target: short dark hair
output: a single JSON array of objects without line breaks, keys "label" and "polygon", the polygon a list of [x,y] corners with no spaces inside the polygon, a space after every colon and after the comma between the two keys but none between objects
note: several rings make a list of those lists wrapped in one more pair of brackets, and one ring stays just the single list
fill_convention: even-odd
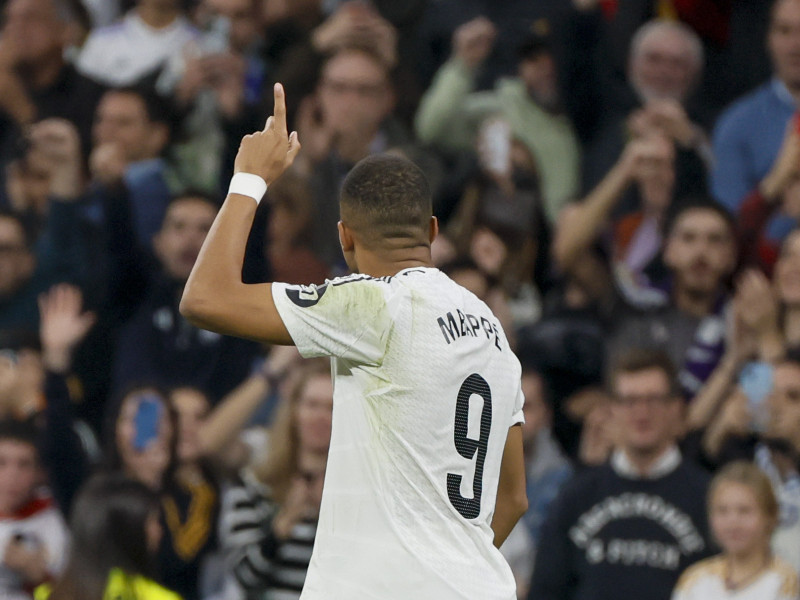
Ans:
[{"label": "short dark hair", "polygon": [[366,237],[370,241],[378,241],[386,237],[417,238],[422,232],[427,233],[432,213],[432,201],[430,187],[422,170],[409,160],[395,155],[380,154],[361,159],[346,177],[341,190],[340,203],[341,218],[344,223]]},{"label": "short dark hair", "polygon": [[222,203],[218,196],[203,190],[195,188],[188,188],[170,197],[167,205],[167,209],[174,204],[186,200],[199,200],[211,206],[216,210],[220,209]]},{"label": "short dark hair", "polygon": [[115,568],[120,569],[131,575],[153,577],[156,571],[152,555],[149,549],[146,528],[148,518],[159,510],[159,495],[141,483],[127,477],[120,472],[110,472],[95,475],[87,481],[78,494],[70,513],[70,528],[72,539],[70,556],[64,571],[53,585],[52,599],[70,598],[103,599],[110,571]]},{"label": "short dark hair", "polygon": [[687,212],[693,210],[704,210],[717,214],[724,222],[733,236],[737,230],[737,224],[732,214],[723,206],[710,197],[702,196],[691,196],[674,202],[667,213],[664,228],[664,236],[665,238],[670,236],[678,220]]},{"label": "short dark hair", "polygon": [[661,350],[652,348],[629,348],[621,351],[613,357],[607,376],[607,387],[610,392],[614,392],[616,379],[621,374],[630,374],[652,369],[657,369],[663,372],[668,382],[670,395],[674,397],[680,396],[680,389],[678,384],[677,369],[668,354]]},{"label": "short dark hair", "polygon": [[34,425],[29,422],[8,418],[0,420],[0,441],[12,441],[27,444],[33,447],[38,457],[38,432]]},{"label": "short dark hair", "polygon": [[119,94],[132,95],[137,97],[143,102],[148,119],[152,122],[165,123],[169,124],[174,116],[168,102],[152,89],[144,85],[131,85],[127,86],[109,88],[105,94]]}]

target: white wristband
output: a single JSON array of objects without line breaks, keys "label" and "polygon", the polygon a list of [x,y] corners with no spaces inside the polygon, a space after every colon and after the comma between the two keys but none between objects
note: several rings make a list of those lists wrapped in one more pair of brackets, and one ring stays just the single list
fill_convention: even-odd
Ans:
[{"label": "white wristband", "polygon": [[268,186],[264,179],[257,175],[249,173],[240,172],[233,175],[229,187],[228,194],[239,194],[253,198],[257,204],[260,202],[267,190]]}]

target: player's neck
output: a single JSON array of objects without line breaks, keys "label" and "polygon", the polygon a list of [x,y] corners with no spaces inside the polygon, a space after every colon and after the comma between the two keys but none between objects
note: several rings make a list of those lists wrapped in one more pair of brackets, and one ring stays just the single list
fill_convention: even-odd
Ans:
[{"label": "player's neck", "polygon": [[393,276],[404,269],[434,266],[428,245],[419,247],[380,251],[366,251],[358,252],[356,258],[356,264],[358,272],[375,277]]}]

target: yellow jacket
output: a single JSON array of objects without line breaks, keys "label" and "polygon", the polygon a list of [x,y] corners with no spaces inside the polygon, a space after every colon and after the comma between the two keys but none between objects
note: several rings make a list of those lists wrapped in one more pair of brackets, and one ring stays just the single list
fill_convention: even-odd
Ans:
[{"label": "yellow jacket", "polygon": [[[181,596],[142,576],[128,574],[119,569],[113,569],[110,573],[103,600],[182,600]],[[48,583],[37,587],[34,593],[35,600],[48,600],[52,590]]]}]

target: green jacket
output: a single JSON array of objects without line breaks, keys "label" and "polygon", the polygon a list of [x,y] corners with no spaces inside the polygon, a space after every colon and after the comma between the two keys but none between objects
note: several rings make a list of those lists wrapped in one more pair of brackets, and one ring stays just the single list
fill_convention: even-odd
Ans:
[{"label": "green jacket", "polygon": [[451,60],[441,67],[422,100],[415,119],[416,134],[422,142],[434,144],[452,150],[474,150],[475,137],[482,121],[493,115],[502,116],[510,125],[514,136],[528,148],[537,165],[548,219],[553,222],[560,209],[578,194],[580,182],[580,149],[578,140],[571,123],[565,115],[549,113],[537,105],[529,96],[523,82],[517,78],[505,78],[498,81],[493,91],[474,92],[474,78],[472,73],[461,61]]}]

